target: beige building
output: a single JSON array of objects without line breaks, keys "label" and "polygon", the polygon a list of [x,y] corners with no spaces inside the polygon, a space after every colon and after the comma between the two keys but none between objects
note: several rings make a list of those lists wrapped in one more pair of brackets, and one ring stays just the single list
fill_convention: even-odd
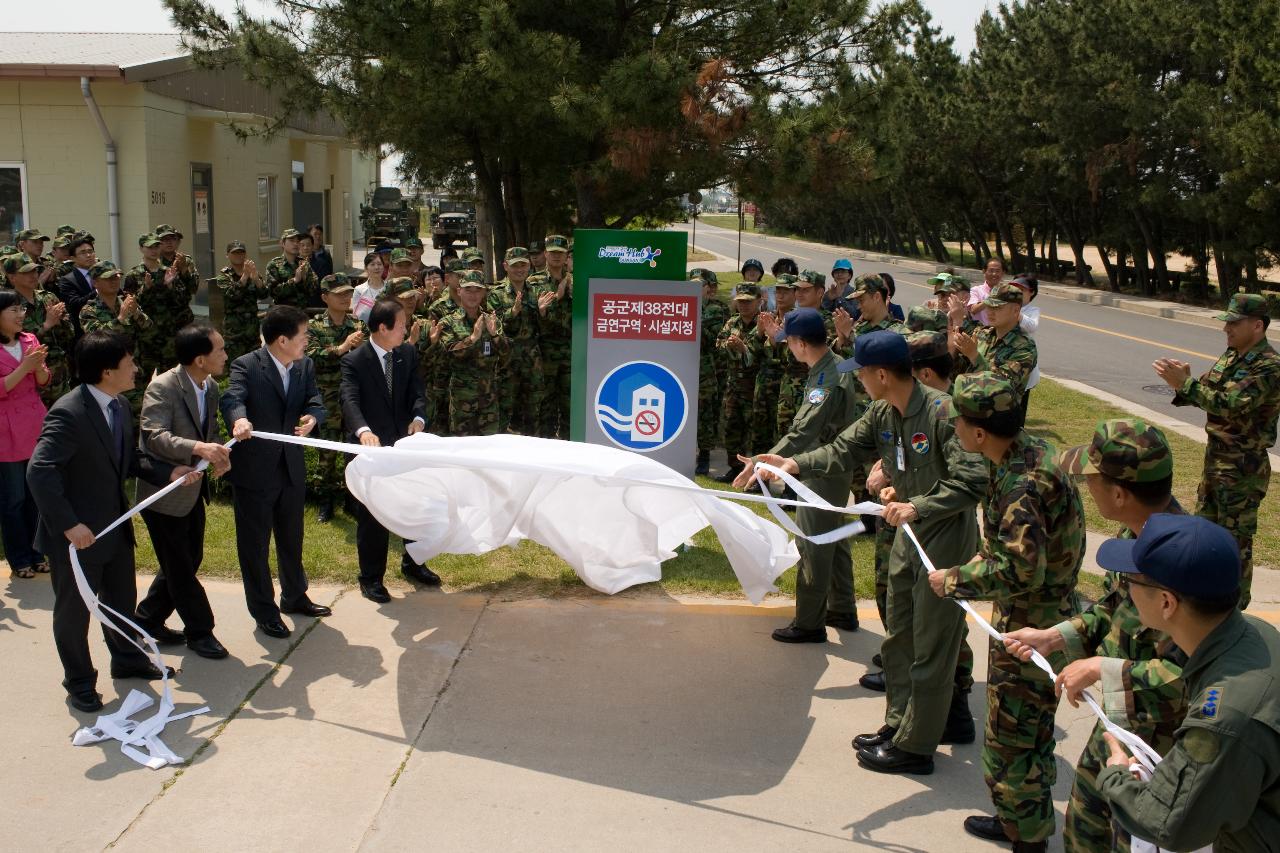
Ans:
[{"label": "beige building", "polygon": [[192,256],[205,278],[225,264],[224,251],[229,240],[243,240],[261,268],[278,253],[281,229],[323,223],[338,266],[345,266],[353,240],[359,238],[359,205],[376,179],[375,160],[350,142],[342,125],[328,115],[293,115],[275,137],[239,139],[232,125],[257,126],[283,111],[270,93],[232,72],[197,69],[175,34],[8,33],[0,57],[0,244],[24,227],[38,227],[48,235],[65,222],[93,233],[99,256],[126,267],[138,262],[137,237],[160,223],[172,224],[186,236],[181,250]]}]

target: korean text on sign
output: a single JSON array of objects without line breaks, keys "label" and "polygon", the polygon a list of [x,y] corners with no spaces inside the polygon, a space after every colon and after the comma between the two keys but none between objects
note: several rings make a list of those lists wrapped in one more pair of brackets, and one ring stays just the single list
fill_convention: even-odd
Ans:
[{"label": "korean text on sign", "polygon": [[592,337],[599,339],[613,339],[695,341],[697,336],[697,297],[650,295],[594,294],[591,322]]}]

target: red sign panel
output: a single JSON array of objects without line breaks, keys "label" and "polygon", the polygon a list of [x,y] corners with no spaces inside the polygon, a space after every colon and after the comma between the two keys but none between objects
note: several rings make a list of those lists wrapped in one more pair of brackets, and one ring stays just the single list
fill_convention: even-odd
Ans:
[{"label": "red sign panel", "polygon": [[664,340],[690,342],[697,340],[698,297],[651,295],[616,294],[596,293],[594,297],[591,321],[591,336],[597,339]]}]

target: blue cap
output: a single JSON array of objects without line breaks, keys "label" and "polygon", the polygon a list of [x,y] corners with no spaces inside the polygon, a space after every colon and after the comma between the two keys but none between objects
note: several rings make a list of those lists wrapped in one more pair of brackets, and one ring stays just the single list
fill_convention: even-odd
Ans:
[{"label": "blue cap", "polygon": [[832,268],[832,272],[839,270],[845,270],[852,273],[853,269],[850,261],[846,258],[840,258],[835,261]]},{"label": "blue cap", "polygon": [[744,274],[748,268],[756,268],[763,276],[764,270],[762,262],[755,258],[748,258],[743,264],[740,272]]},{"label": "blue cap", "polygon": [[1150,516],[1138,538],[1131,540],[1111,539],[1101,545],[1097,554],[1097,562],[1103,569],[1123,573],[1140,573],[1173,591],[1199,598],[1214,599],[1225,598],[1240,587],[1241,565],[1239,547],[1232,535],[1219,525],[1198,516],[1161,513]]},{"label": "blue cap", "polygon": [[854,356],[841,362],[838,366],[838,370],[843,373],[855,371],[863,367],[878,367],[911,364],[909,347],[905,338],[899,333],[887,330],[879,330],[858,336],[856,340]]},{"label": "blue cap", "polygon": [[810,337],[826,337],[826,329],[824,321],[819,311],[813,308],[798,308],[787,313],[784,319],[783,326],[775,335],[775,341],[779,343],[785,342],[787,336]]}]

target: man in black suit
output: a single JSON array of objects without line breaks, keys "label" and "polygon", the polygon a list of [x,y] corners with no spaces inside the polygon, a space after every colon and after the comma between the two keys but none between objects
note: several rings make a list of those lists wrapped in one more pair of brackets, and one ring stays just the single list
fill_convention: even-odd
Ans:
[{"label": "man in black suit", "polygon": [[[281,612],[306,616],[328,616],[331,609],[309,601],[302,559],[305,467],[302,447],[269,440],[251,440],[251,430],[307,436],[326,416],[311,359],[303,355],[308,339],[306,313],[294,306],[276,306],[266,313],[261,326],[264,346],[233,361],[229,386],[220,401],[221,412],[237,441],[230,454],[231,469],[226,478],[232,485],[238,556],[249,610],[263,632],[277,639],[291,634],[281,619]],[[274,532],[281,596],[277,607],[268,561],[268,549]]]},{"label": "man in black suit", "polygon": [[[426,399],[415,346],[405,343],[407,317],[403,304],[397,299],[381,299],[372,307],[367,321],[370,337],[366,343],[342,357],[340,393],[344,423],[358,443],[368,447],[390,446],[399,438],[423,431],[426,419]],[[378,604],[391,600],[384,583],[389,536],[387,531],[362,504],[357,515],[357,547],[360,569],[359,582],[362,595]],[[426,566],[419,566],[405,551],[401,559],[401,571],[407,577],[429,585],[438,585],[441,579]]]},{"label": "man in black suit", "polygon": [[97,259],[93,237],[85,232],[76,232],[69,247],[72,254],[73,268],[57,280],[57,289],[61,300],[66,306],[67,316],[71,317],[77,341],[83,333],[80,322],[80,313],[83,306],[94,298],[96,292],[93,286],[90,270],[97,263]]},{"label": "man in black suit", "polygon": [[[119,613],[133,615],[136,596],[133,526],[127,522],[98,540],[95,534],[130,509],[123,486],[127,477],[136,477],[158,486],[189,474],[189,484],[200,478],[191,468],[154,461],[136,452],[129,402],[121,394],[135,387],[136,373],[128,339],[116,332],[98,331],[84,335],[76,349],[76,359],[81,385],[59,398],[48,413],[28,467],[27,480],[40,515],[35,547],[49,558],[55,597],[53,623],[55,642],[64,670],[63,683],[75,708],[88,712],[102,708],[88,642],[89,612],[77,589],[66,542],[76,546],[80,563],[88,582],[102,603]],[[161,674],[144,653],[104,625],[104,635],[111,654],[111,678],[159,679]]]}]

